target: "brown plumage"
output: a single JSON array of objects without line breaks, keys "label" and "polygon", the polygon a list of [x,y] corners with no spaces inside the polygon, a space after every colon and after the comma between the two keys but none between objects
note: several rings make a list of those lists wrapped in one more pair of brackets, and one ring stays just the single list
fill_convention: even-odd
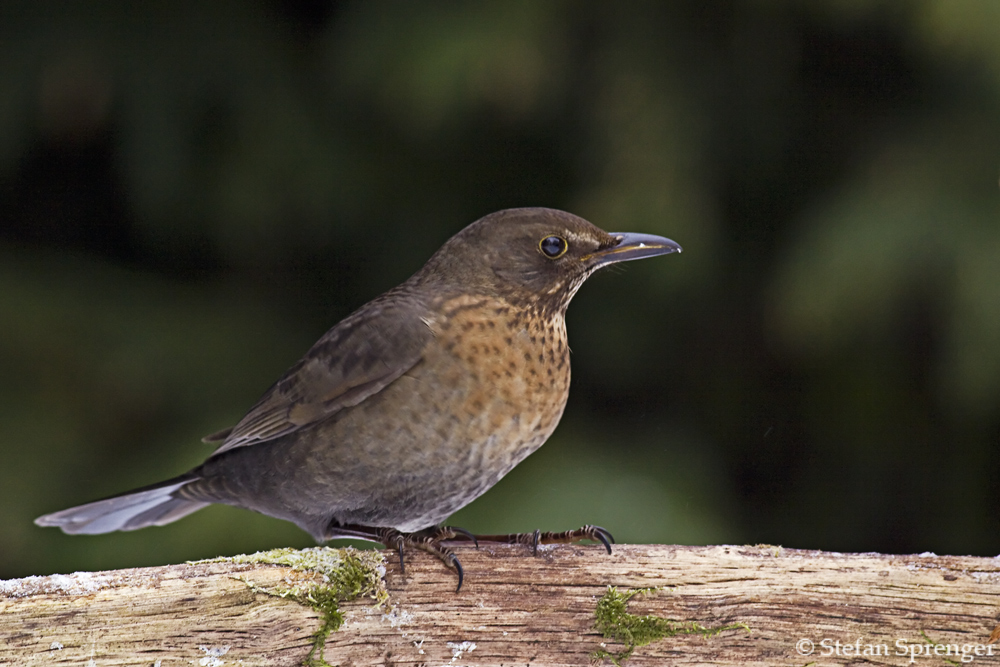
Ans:
[{"label": "brown plumage", "polygon": [[[461,530],[436,526],[488,489],[546,440],[557,426],[568,398],[570,367],[564,316],[569,302],[587,277],[600,267],[616,262],[681,251],[675,242],[656,236],[608,233],[571,214],[546,208],[505,210],[482,218],[455,235],[410,279],[360,308],[326,333],[233,427],[205,439],[222,443],[207,461],[179,478],[38,518],[36,524],[61,527],[66,533],[100,533],[169,523],[211,503],[231,504],[292,521],[321,541],[339,537],[361,537],[401,549],[406,543],[438,554],[461,574],[461,565],[442,540],[473,537]],[[605,530],[589,527],[563,534],[528,534],[529,541],[610,540]],[[513,535],[502,539],[525,542],[525,536]]]}]

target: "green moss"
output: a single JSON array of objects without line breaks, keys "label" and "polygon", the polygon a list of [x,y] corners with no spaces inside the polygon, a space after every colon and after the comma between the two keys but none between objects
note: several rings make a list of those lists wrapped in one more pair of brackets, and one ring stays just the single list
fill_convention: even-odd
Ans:
[{"label": "green moss", "polygon": [[629,658],[637,647],[644,646],[656,641],[682,634],[694,634],[708,638],[729,630],[741,629],[750,632],[750,628],[744,623],[737,623],[710,628],[693,621],[677,621],[652,615],[635,615],[627,612],[627,604],[635,595],[652,593],[660,589],[646,588],[620,592],[617,588],[609,586],[608,591],[600,600],[595,611],[596,628],[605,638],[624,644],[624,650],[614,653],[601,649],[592,654],[593,660],[609,659],[616,665]]},{"label": "green moss", "polygon": [[262,587],[242,577],[237,577],[255,591],[273,596],[291,599],[317,610],[321,619],[321,626],[314,635],[313,646],[304,663],[308,667],[328,667],[323,654],[325,643],[330,634],[340,628],[344,619],[338,607],[341,603],[365,596],[372,597],[379,606],[389,600],[384,583],[384,558],[379,551],[360,551],[349,547],[342,549],[316,547],[299,550],[287,548],[236,556],[205,560],[196,563],[226,562],[240,564],[266,564],[286,566],[299,571],[313,572],[321,575],[321,580],[289,587]]}]

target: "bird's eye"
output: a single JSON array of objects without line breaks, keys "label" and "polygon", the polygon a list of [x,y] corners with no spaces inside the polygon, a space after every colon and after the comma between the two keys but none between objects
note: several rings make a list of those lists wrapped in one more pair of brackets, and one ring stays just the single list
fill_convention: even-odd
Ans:
[{"label": "bird's eye", "polygon": [[542,239],[539,243],[539,247],[542,253],[547,257],[551,259],[555,259],[560,257],[565,254],[568,248],[568,244],[566,240],[558,236],[549,236]]}]

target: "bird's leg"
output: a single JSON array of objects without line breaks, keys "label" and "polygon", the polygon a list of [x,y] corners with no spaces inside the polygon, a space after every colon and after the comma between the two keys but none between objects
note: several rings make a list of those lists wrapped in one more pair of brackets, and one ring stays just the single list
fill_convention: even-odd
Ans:
[{"label": "bird's leg", "polygon": [[398,554],[401,573],[405,574],[405,564],[403,547],[406,542],[406,535],[392,528],[379,528],[376,532],[377,541],[381,542],[387,549],[395,549]]},{"label": "bird's leg", "polygon": [[503,535],[479,535],[475,536],[479,541],[512,544],[519,544],[532,547],[533,553],[537,556],[537,547],[541,544],[566,544],[589,540],[602,543],[610,555],[612,553],[611,544],[615,543],[613,536],[605,529],[598,526],[586,525],[578,529],[561,532],[542,532],[538,530],[531,533],[519,533]]},{"label": "bird's leg", "polygon": [[458,582],[456,593],[460,591],[464,578],[464,571],[459,560],[452,550],[442,544],[443,541],[460,537],[464,539],[470,539],[478,544],[474,536],[466,530],[444,526],[424,530],[413,533],[404,533],[392,528],[378,528],[374,530],[374,537],[389,549],[395,549],[399,555],[400,567],[401,572],[405,573],[404,554],[404,546],[416,548],[437,556],[445,565],[454,570],[458,576]]},{"label": "bird's leg", "polygon": [[343,524],[331,522],[320,541],[325,541],[333,539],[357,539],[380,543],[389,549],[395,549],[398,553],[400,564],[400,569],[405,575],[405,564],[403,552],[403,548],[407,541],[407,535],[392,528],[380,528],[354,524]]},{"label": "bird's leg", "polygon": [[404,533],[389,527],[373,527],[354,524],[331,523],[326,532],[325,539],[352,538],[378,542],[398,553],[401,573],[405,573],[404,547],[413,547],[435,555],[447,566],[456,571],[458,578],[457,593],[461,588],[464,577],[464,572],[460,562],[456,555],[441,543],[457,539],[472,541],[478,547],[476,536],[466,530],[451,526],[440,526],[426,529],[412,533]]},{"label": "bird's leg", "polygon": [[444,541],[459,537],[472,540],[478,548],[478,542],[474,535],[465,530],[447,526],[441,526],[412,533],[405,536],[408,544],[412,546],[437,556],[447,566],[455,570],[458,576],[458,582],[456,593],[460,591],[464,577],[464,572],[460,561],[451,549],[442,545]]}]

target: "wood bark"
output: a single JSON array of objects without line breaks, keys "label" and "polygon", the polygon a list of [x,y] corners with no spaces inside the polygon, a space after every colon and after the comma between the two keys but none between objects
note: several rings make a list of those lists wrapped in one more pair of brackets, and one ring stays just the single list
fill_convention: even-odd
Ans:
[{"label": "wood bark", "polygon": [[[629,643],[604,637],[595,628],[595,611],[612,586],[619,590],[656,589],[628,600],[628,613],[696,623],[708,629],[744,623],[712,637],[677,635],[635,647],[628,665],[997,664],[1000,648],[988,643],[1000,616],[1000,559],[926,555],[841,554],[766,546],[699,547],[619,545],[609,557],[601,547],[545,546],[536,557],[521,546],[485,546],[456,548],[466,571],[463,589],[456,594],[454,573],[428,554],[408,552],[404,575],[395,554],[385,552],[387,601],[379,606],[370,596],[339,604],[345,623],[326,640],[323,657],[330,665],[583,665],[611,662],[607,655],[622,655]],[[0,665],[258,666],[304,664],[321,621],[319,612],[301,603],[261,592],[315,581],[317,574],[271,565],[205,563],[0,581]]]}]

